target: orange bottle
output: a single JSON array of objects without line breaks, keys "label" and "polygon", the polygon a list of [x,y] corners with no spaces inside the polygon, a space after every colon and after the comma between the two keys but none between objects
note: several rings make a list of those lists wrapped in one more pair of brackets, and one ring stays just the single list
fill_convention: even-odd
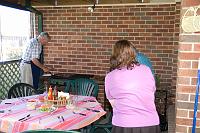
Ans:
[{"label": "orange bottle", "polygon": [[53,100],[53,91],[51,85],[48,92],[48,100]]}]

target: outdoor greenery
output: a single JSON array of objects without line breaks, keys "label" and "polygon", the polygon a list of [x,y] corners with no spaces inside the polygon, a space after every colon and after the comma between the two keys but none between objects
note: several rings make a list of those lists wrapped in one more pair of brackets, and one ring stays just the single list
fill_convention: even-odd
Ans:
[{"label": "outdoor greenery", "polygon": [[8,54],[9,60],[14,60],[22,58],[21,57],[21,52],[17,51],[10,51]]},{"label": "outdoor greenery", "polygon": [[156,88],[160,88],[160,76],[159,75],[155,75]]}]

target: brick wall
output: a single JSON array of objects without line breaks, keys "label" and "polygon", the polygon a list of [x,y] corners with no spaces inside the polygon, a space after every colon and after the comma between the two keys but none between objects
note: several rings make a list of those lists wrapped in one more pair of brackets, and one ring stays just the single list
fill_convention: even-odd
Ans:
[{"label": "brick wall", "polygon": [[[97,6],[94,12],[90,14],[87,10],[87,7],[82,6],[72,7],[35,7],[43,13],[44,21],[44,30],[50,33],[52,37],[52,41],[45,49],[44,60],[48,65],[55,68],[57,72],[69,72],[89,74],[99,75],[104,77],[109,69],[109,59],[111,52],[112,46],[118,39],[127,39],[133,42],[138,49],[149,57],[152,61],[155,72],[161,79],[161,88],[169,87],[169,91],[173,93],[172,96],[175,97],[176,70],[177,66],[176,64],[177,58],[179,22],[179,11],[180,3],[164,4],[157,5],[151,4],[127,5]],[[103,97],[103,85],[100,91],[100,97]]]},{"label": "brick wall", "polygon": [[[185,32],[181,30],[180,35],[179,47],[178,60],[179,58],[178,66],[177,85],[176,110],[176,132],[180,133],[191,133],[192,125],[195,95],[197,78],[198,60],[200,56],[200,42],[199,33],[185,33]],[[184,14],[187,9],[191,6],[199,5],[200,1],[192,0],[183,0],[181,4],[182,6],[181,10],[181,14]],[[197,128],[196,133],[200,132],[200,115],[198,112],[197,117],[197,125],[196,123]]]}]

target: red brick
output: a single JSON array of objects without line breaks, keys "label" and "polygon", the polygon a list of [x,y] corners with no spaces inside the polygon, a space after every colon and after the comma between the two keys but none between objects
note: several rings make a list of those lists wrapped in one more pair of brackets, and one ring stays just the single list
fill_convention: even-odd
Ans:
[{"label": "red brick", "polygon": [[178,64],[180,68],[192,68],[192,62],[190,61],[179,61],[179,64]]},{"label": "red brick", "polygon": [[188,128],[188,126],[187,128],[184,124],[184,126],[178,125],[176,125],[176,132],[185,133],[187,132]]},{"label": "red brick", "polygon": [[186,85],[190,84],[190,78],[188,77],[178,77],[178,79],[177,79],[179,84],[183,84]]},{"label": "red brick", "polygon": [[192,77],[196,77],[197,75],[197,70],[187,69],[179,69],[178,74],[179,76]]},{"label": "red brick", "polygon": [[[182,59],[187,60],[196,60],[200,57],[200,53],[195,53],[189,52],[191,53],[186,53],[180,52],[179,55],[179,59],[182,60]],[[186,57],[187,57],[187,58],[186,59]]]},{"label": "red brick", "polygon": [[189,115],[189,111],[187,110],[183,110],[177,109],[176,116],[179,117],[183,117],[187,118]]},{"label": "red brick", "polygon": [[182,6],[186,7],[193,6],[198,6],[200,3],[200,1],[192,0],[182,0]]},{"label": "red brick", "polygon": [[186,44],[180,43],[179,46],[179,50],[182,51],[191,51],[192,49],[192,44]]},{"label": "red brick", "polygon": [[[180,118],[176,118],[176,124],[181,125],[192,125],[192,119]],[[196,124],[200,124],[199,122]]]},{"label": "red brick", "polygon": [[194,44],[194,51],[200,51],[200,44]]},{"label": "red brick", "polygon": [[177,92],[177,97],[176,98],[178,102],[179,100],[182,101],[189,101],[189,95],[188,94],[178,93]]}]

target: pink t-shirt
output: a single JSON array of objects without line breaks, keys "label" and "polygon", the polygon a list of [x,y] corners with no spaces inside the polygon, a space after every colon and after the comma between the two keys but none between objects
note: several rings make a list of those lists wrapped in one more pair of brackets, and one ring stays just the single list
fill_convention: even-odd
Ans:
[{"label": "pink t-shirt", "polygon": [[150,69],[146,66],[141,64],[142,65],[136,66],[131,70],[128,70],[124,68],[120,70],[116,69],[106,75],[105,82],[105,87],[106,95],[108,100],[114,100],[113,114],[112,123],[113,125],[123,127],[139,127],[150,126],[159,125],[159,118],[156,109],[154,101],[154,93],[156,90],[154,77],[153,76]]}]

